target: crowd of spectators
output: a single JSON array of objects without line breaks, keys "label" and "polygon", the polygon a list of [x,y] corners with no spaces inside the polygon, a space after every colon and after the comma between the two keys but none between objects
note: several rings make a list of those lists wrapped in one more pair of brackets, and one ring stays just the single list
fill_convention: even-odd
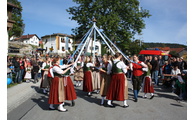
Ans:
[{"label": "crowd of spectators", "polygon": [[[158,80],[165,80],[163,84],[164,86],[168,87],[172,87],[174,93],[178,94],[181,99],[185,98],[187,96],[185,95],[187,84],[187,62],[181,57],[169,57],[168,60],[164,60],[164,57],[162,60],[162,56],[145,56],[144,62],[150,62],[152,66],[151,72],[152,74],[152,78],[155,82],[155,85],[158,86],[159,84]],[[180,78],[181,76],[181,79],[177,79]]]}]

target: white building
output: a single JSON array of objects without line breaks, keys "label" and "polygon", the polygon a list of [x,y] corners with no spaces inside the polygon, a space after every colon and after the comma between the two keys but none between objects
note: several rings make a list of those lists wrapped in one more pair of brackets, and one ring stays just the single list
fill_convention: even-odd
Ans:
[{"label": "white building", "polygon": [[[90,54],[93,53],[91,54],[96,53],[94,54],[98,53],[96,54],[101,55],[101,44],[100,40],[96,40],[96,43],[95,41],[94,43],[92,38],[87,38],[90,39],[88,46],[86,46],[84,47],[88,49],[86,50],[85,48],[84,52],[88,53],[86,54]],[[79,47],[77,46],[82,42],[80,41],[76,41],[75,48]],[[95,44],[95,51],[93,45],[93,44]]]},{"label": "white building", "polygon": [[10,38],[11,41],[15,41],[22,42],[25,44],[29,44],[37,46],[39,46],[39,44],[40,38],[35,34],[30,34],[26,35],[22,35],[20,38],[16,38],[14,37]]},{"label": "white building", "polygon": [[46,35],[42,37],[41,37],[43,44],[45,50],[46,48],[46,51],[44,52],[49,53],[55,53],[62,54],[60,53],[65,54],[70,52],[68,51],[73,51],[73,46],[72,48],[73,40],[71,35],[70,35],[59,33],[54,33],[50,35]]}]

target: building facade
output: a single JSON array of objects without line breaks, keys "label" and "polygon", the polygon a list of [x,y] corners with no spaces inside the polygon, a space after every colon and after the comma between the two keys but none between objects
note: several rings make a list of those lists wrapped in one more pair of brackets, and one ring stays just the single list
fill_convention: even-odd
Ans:
[{"label": "building facade", "polygon": [[[86,55],[91,55],[91,53],[94,54],[101,55],[101,44],[100,40],[96,40],[96,43],[95,41],[94,43],[92,38],[87,38],[90,39],[88,45],[85,46],[83,53],[88,54]],[[75,47],[76,50],[77,48],[81,42],[82,41],[76,41],[74,45]],[[95,50],[94,47],[93,46],[95,46]],[[94,44],[96,45],[93,45]]]},{"label": "building facade", "polygon": [[52,33],[54,34],[42,36],[41,39],[43,43],[43,48],[44,48],[46,53],[50,53],[65,54],[71,52],[69,51],[73,51],[73,45],[72,47],[73,41],[72,36],[70,35],[59,33]]}]

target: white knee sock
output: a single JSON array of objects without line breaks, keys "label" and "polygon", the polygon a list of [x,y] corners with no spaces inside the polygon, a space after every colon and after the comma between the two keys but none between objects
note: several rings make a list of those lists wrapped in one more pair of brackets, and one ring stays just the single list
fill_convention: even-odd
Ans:
[{"label": "white knee sock", "polygon": [[123,103],[126,107],[127,105],[127,100],[124,100]]},{"label": "white knee sock", "polygon": [[113,105],[111,103],[111,100],[108,100],[107,104],[109,105]]},{"label": "white knee sock", "polygon": [[152,93],[151,93],[150,92],[151,96],[155,95]]}]

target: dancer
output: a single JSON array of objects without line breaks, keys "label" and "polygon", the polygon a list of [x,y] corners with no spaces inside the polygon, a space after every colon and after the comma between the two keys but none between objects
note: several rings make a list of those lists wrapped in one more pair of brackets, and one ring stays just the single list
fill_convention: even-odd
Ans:
[{"label": "dancer", "polygon": [[99,72],[100,63],[97,57],[94,59],[94,64],[95,66],[92,70],[93,80],[92,78],[93,82],[92,80],[93,84],[93,88],[94,92],[96,92],[98,94],[100,90],[100,70]]},{"label": "dancer", "polygon": [[151,77],[151,72],[150,71],[152,68],[151,64],[149,63],[151,62],[147,62],[148,70],[145,74],[145,76],[143,80],[143,83],[142,90],[144,93],[144,94],[143,98],[147,98],[147,93],[150,93],[151,97],[149,98],[152,99],[154,98],[154,90]]},{"label": "dancer", "polygon": [[108,100],[107,105],[108,103],[108,107],[115,107],[112,103],[111,104],[112,100],[123,101],[123,106],[124,108],[128,107],[127,101],[128,97],[128,85],[127,80],[125,74],[126,73],[128,68],[124,63],[123,61],[119,61],[123,58],[122,57],[121,53],[116,53],[115,55],[115,59],[113,60],[112,67],[112,74],[111,78],[110,85],[107,92],[107,97],[106,97]]},{"label": "dancer", "polygon": [[[71,101],[71,106],[74,106],[75,104],[74,100],[77,99],[76,93],[74,87],[74,86],[70,77],[70,72],[71,74],[70,69],[64,74],[63,74],[65,82],[65,100]],[[63,62],[65,66],[65,69],[74,64],[75,63],[72,63],[68,65],[67,64],[68,61],[65,61]]]},{"label": "dancer", "polygon": [[103,55],[102,61],[103,60],[102,68],[100,70],[101,79],[100,94],[102,98],[101,99],[101,105],[104,105],[104,100],[107,94],[107,91],[110,84],[110,76],[111,75],[107,74],[108,64],[109,64],[108,60],[108,56],[107,55]]},{"label": "dancer", "polygon": [[83,64],[84,64],[81,58],[80,56],[78,60],[76,64],[75,62],[75,70],[76,68],[74,75],[74,81],[76,81],[76,87],[80,87],[81,85],[81,81],[83,81]]},{"label": "dancer", "polygon": [[43,72],[42,78],[41,82],[40,87],[41,88],[43,89],[43,93],[47,93],[47,91],[49,88],[49,82],[47,78],[48,74],[48,70],[51,66],[50,58],[46,58],[48,59],[44,60],[44,62],[42,66],[42,69],[41,69]]},{"label": "dancer", "polygon": [[136,102],[139,100],[137,99],[140,88],[142,81],[143,72],[142,68],[145,67],[143,68],[147,68],[147,65],[144,63],[140,61],[139,60],[137,55],[133,55],[133,61],[136,63],[130,63],[130,68],[132,72],[132,82],[133,86],[134,98],[135,99],[134,102]]},{"label": "dancer", "polygon": [[66,89],[64,85],[66,85],[66,83],[64,83],[64,79],[63,74],[65,74],[70,68],[70,67],[63,71],[60,67],[59,65],[60,63],[59,58],[54,58],[52,62],[53,62],[54,65],[53,66],[52,70],[48,71],[51,72],[52,78],[53,76],[51,83],[49,97],[48,103],[50,104],[49,107],[50,110],[54,110],[55,109],[54,104],[59,104],[58,109],[60,111],[64,112],[69,111],[63,107],[65,99],[66,99],[65,96],[65,89]]},{"label": "dancer", "polygon": [[91,60],[90,59],[87,55],[84,63],[84,69],[83,67],[84,71],[83,88],[83,92],[84,91],[89,93],[86,95],[91,96],[92,95],[93,87],[92,81],[93,77],[92,75],[91,68],[91,67],[95,66],[91,63]]}]

